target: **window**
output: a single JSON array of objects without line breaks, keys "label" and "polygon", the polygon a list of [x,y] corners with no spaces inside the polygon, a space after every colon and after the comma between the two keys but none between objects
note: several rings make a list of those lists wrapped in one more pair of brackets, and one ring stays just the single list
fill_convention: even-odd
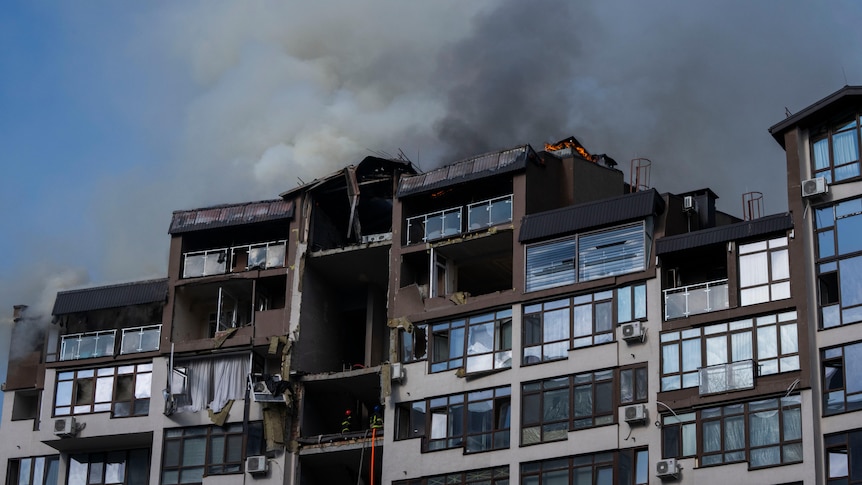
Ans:
[{"label": "window", "polygon": [[67,485],[101,485],[106,484],[144,485],[149,484],[149,449],[137,449],[96,453],[70,454]]},{"label": "window", "polygon": [[859,122],[856,115],[852,115],[830,126],[822,128],[821,132],[812,137],[811,143],[812,147],[812,158],[814,162],[814,177],[825,177],[828,183],[837,182],[855,177],[860,176],[859,153]]},{"label": "window", "polygon": [[815,213],[818,259],[817,270],[821,324],[822,328],[830,328],[862,321],[862,253],[862,199],[854,199],[826,207],[817,209]]},{"label": "window", "polygon": [[667,415],[662,415],[662,458],[678,458],[696,456],[697,449],[696,412]]},{"label": "window", "polygon": [[633,224],[596,232],[577,235],[549,242],[545,242],[531,245],[526,248],[526,292],[549,288],[644,270],[647,264],[648,231],[644,222]]},{"label": "window", "polygon": [[7,475],[7,485],[58,485],[59,455],[53,455],[51,456],[46,456],[22,458],[16,458],[8,460]]},{"label": "window", "polygon": [[742,306],[790,298],[789,261],[787,237],[786,236],[764,241],[739,245],[740,301]]},{"label": "window", "polygon": [[521,464],[521,485],[556,484],[582,483],[587,484],[610,485],[614,484],[629,485],[649,484],[649,463],[648,450],[644,448],[638,448],[574,456]]},{"label": "window", "polygon": [[620,404],[622,405],[642,402],[646,402],[648,398],[648,377],[646,364],[637,366],[625,368],[619,371],[620,377]]},{"label": "window", "polygon": [[748,461],[750,468],[755,468],[800,462],[802,461],[801,423],[801,399],[798,395],[779,399],[775,398],[752,402],[705,409],[699,412],[702,423],[701,447],[702,451],[700,462],[702,466],[743,461]]},{"label": "window", "polygon": [[185,253],[183,267],[183,278],[188,278],[206,276],[226,273],[227,269],[227,258],[228,248],[204,251]]},{"label": "window", "polygon": [[[697,328],[663,333],[660,338],[662,347],[661,358],[662,371],[661,390],[668,391],[704,385],[699,376],[699,372],[703,367],[722,366],[715,374],[707,368],[704,373],[727,377],[727,372],[733,372],[736,367],[728,365],[753,360],[753,370],[747,373],[752,377],[800,370],[796,315],[794,311]],[[713,382],[702,388],[711,393],[749,387],[744,377],[746,373],[742,372],[737,376],[736,386],[720,387],[720,383]]]},{"label": "window", "polygon": [[126,354],[158,350],[160,342],[161,330],[162,325],[153,325],[122,329],[122,334],[120,350],[120,354]]},{"label": "window", "polygon": [[824,441],[826,457],[826,474],[829,485],[845,485],[862,484],[862,430],[856,430],[824,436]]},{"label": "window", "polygon": [[393,485],[502,485],[509,485],[509,468],[507,464],[505,466],[445,474],[408,480],[393,481]]},{"label": "window", "polygon": [[411,331],[401,330],[401,362],[406,363],[421,361],[427,359],[427,325],[412,325]]},{"label": "window", "polygon": [[[614,341],[614,308],[616,307],[616,320],[618,324],[647,318],[645,282],[629,286],[546,302],[524,306],[523,325],[523,361],[525,365],[566,358],[570,349],[596,345]],[[616,305],[614,305],[614,295],[616,295]]]},{"label": "window", "polygon": [[209,408],[215,413],[220,412],[229,400],[240,400],[245,398],[248,376],[251,372],[249,355],[245,354],[214,358],[202,358],[189,361],[176,362],[175,368],[184,368],[185,372],[174,372],[174,381],[176,385],[172,384],[172,391],[177,394],[176,390],[185,380],[187,392],[177,397],[177,412],[196,412]]},{"label": "window", "polygon": [[397,440],[414,438],[424,435],[423,452],[463,447],[466,453],[471,453],[509,448],[510,437],[510,400],[511,388],[506,386],[400,404],[396,406],[396,428],[395,435]]},{"label": "window", "polygon": [[844,346],[823,350],[821,355],[823,370],[823,403],[824,415],[831,415],[854,411],[862,409],[862,341]]},{"label": "window", "polygon": [[464,319],[438,323],[430,325],[432,339],[431,346],[432,360],[430,366],[432,373],[464,367],[467,373],[509,368],[511,367],[512,329],[511,308],[500,311],[474,316]]},{"label": "window", "polygon": [[522,384],[522,417],[521,444],[526,445],[557,440],[566,439],[568,431],[614,423],[616,414],[616,404],[614,398],[614,369],[604,370],[542,380]]},{"label": "window", "polygon": [[[248,423],[248,428],[244,431],[242,423],[229,424],[223,427],[211,426],[166,429],[164,436],[164,449],[162,461],[162,485],[201,483],[204,476],[237,473],[242,472],[243,462],[246,456],[258,455],[262,453],[263,444],[263,427],[261,422]],[[244,434],[247,434],[247,443],[244,443]]]},{"label": "window", "polygon": [[142,364],[58,372],[54,408],[54,416],[85,414],[111,411],[113,417],[138,416],[147,415],[149,410],[152,376],[152,363]]},{"label": "window", "polygon": [[61,337],[60,352],[60,361],[92,358],[110,356],[114,355],[115,338],[116,330],[100,331],[66,335]]}]

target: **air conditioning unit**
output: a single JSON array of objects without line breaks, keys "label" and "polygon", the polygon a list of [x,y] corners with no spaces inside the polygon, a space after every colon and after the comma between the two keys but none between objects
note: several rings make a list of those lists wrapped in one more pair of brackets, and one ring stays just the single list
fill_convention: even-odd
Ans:
[{"label": "air conditioning unit", "polygon": [[392,237],[392,232],[382,233],[378,234],[366,235],[362,236],[362,243],[371,243],[376,242],[391,241]]},{"label": "air conditioning unit", "polygon": [[404,368],[401,362],[396,363],[392,363],[390,368],[391,372],[391,380],[399,383],[403,381],[404,377]]},{"label": "air conditioning unit", "polygon": [[673,479],[678,478],[679,472],[679,465],[675,459],[671,458],[657,461],[656,466],[656,476],[661,479]]},{"label": "air conditioning unit", "polygon": [[683,200],[683,210],[686,212],[697,212],[697,202],[694,196],[685,196]]},{"label": "air conditioning unit", "polygon": [[647,408],[645,404],[635,404],[633,405],[629,405],[624,408],[624,418],[625,422],[630,423],[640,423],[644,422],[648,419]]},{"label": "air conditioning unit", "polygon": [[[255,374],[249,374],[249,383],[252,393],[252,400],[255,402],[272,402],[285,403],[284,388],[278,393],[278,388],[282,387],[282,379],[280,375],[276,374],[271,375]],[[276,388],[276,393],[274,394],[270,387]]]},{"label": "air conditioning unit", "polygon": [[249,456],[246,460],[246,472],[250,474],[264,474],[268,472],[268,461],[266,456]]},{"label": "air conditioning unit", "polygon": [[802,182],[802,198],[812,197],[824,194],[828,192],[828,186],[825,177],[816,177],[818,178],[809,179]]},{"label": "air conditioning unit", "polygon": [[628,323],[622,325],[622,335],[623,339],[627,342],[640,342],[643,340],[645,328],[641,322],[637,321]]},{"label": "air conditioning unit", "polygon": [[54,427],[54,435],[61,437],[69,437],[74,436],[77,432],[77,425],[76,421],[74,417],[63,417],[55,420]]}]

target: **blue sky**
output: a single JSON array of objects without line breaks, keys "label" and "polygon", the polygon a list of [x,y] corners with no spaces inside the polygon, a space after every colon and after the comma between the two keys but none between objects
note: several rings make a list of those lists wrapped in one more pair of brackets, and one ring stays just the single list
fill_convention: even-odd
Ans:
[{"label": "blue sky", "polygon": [[489,1],[408,3],[393,0],[310,2],[157,1],[143,2],[8,0],[0,4],[0,181],[0,320],[8,323],[13,304],[30,304],[34,314],[47,315],[58,289],[163,276],[167,265],[168,225],[173,210],[276,197],[279,193],[376,152],[405,153],[424,169],[475,154],[530,142],[535,148],[574,134],[590,151],[612,155],[627,174],[630,158],[653,159],[652,185],[663,191],[679,192],[710,186],[720,195],[719,208],[741,216],[740,194],[754,189],[764,192],[766,214],[786,210],[782,151],[765,130],[785,116],[848,84],[861,84],[862,4],[850,0],[830,2],[829,7],[802,1],[686,3],[661,0],[646,2]]}]

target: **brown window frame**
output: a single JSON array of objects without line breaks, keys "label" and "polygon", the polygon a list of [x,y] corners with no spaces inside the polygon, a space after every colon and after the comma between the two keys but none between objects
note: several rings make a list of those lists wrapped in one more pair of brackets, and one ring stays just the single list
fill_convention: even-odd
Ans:
[{"label": "brown window frame", "polygon": [[[177,472],[177,482],[186,485],[199,482],[186,482],[182,476],[183,471],[200,468],[203,477],[215,475],[226,475],[243,473],[245,459],[249,456],[262,453],[262,443],[263,427],[262,422],[251,422],[246,425],[242,423],[228,423],[224,427],[214,426],[200,426],[177,428],[168,428],[164,430],[162,463],[160,469],[160,483],[165,485],[165,474],[172,472]],[[203,437],[204,441],[205,453],[203,464],[183,466],[184,443],[188,440],[199,439]],[[213,439],[224,437],[223,455],[218,462],[212,455],[213,449]],[[229,460],[229,454],[237,452],[230,446],[238,446],[240,459],[236,461]],[[230,438],[239,438],[239,443],[234,442],[230,445]],[[170,443],[179,443],[175,449],[171,450]],[[173,457],[169,463],[169,455]],[[168,464],[176,461],[176,465]]]},{"label": "brown window frame", "polygon": [[431,484],[464,485],[478,484],[483,485],[496,485],[509,484],[509,465],[503,465],[501,466],[458,472],[449,473],[412,479],[393,481],[393,485],[427,485]]},{"label": "brown window frame", "polygon": [[[847,364],[845,360],[846,352],[846,347],[862,346],[862,341],[857,341],[834,347],[821,350],[821,374],[823,378],[822,393],[822,413],[824,417],[838,415],[862,410],[862,403],[858,400],[854,401],[848,400],[847,391]],[[832,379],[827,379],[826,369],[831,362],[833,367],[841,368],[842,373],[840,387],[829,388]],[[843,404],[841,411],[829,412],[830,396],[836,395],[840,391],[842,395],[841,400]],[[857,392],[852,394],[862,399],[862,392]],[[851,409],[850,403],[855,403],[856,407]]]},{"label": "brown window frame", "polygon": [[[129,464],[132,459],[132,453],[140,455],[136,458],[141,458],[141,454],[146,454],[146,466],[142,467],[145,471],[146,475],[141,481],[141,477],[135,477],[135,481],[139,483],[148,483],[149,474],[151,462],[151,450],[147,448],[138,448],[136,449],[126,449],[98,452],[71,453],[68,459],[67,479],[65,483],[68,485],[79,485],[77,484],[73,484],[71,478],[73,474],[71,470],[74,466],[74,461],[86,466],[87,471],[83,481],[80,485],[98,485],[115,484],[119,482],[112,481],[106,482],[107,465],[110,455],[124,455],[123,464],[123,484],[129,484],[132,470]],[[101,466],[94,467],[93,463],[100,463]],[[82,457],[86,457],[86,461],[77,460]],[[98,482],[93,476],[98,473]]]},{"label": "brown window frame", "polygon": [[[824,468],[826,483],[839,483],[845,485],[857,485],[862,484],[862,476],[852,476],[854,459],[858,462],[862,457],[862,429],[855,429],[829,434],[824,437]],[[845,465],[846,475],[831,476],[832,461],[829,456],[832,452],[845,457]],[[853,447],[854,443],[860,446]],[[836,481],[842,479],[843,477],[844,481]]]},{"label": "brown window frame", "polygon": [[[649,396],[649,382],[648,367],[647,363],[640,363],[619,368],[619,405],[625,405],[648,402]],[[623,389],[626,379],[623,375],[631,374],[627,381],[631,383],[631,399],[624,398],[624,394],[628,394]]]},{"label": "brown window frame", "polygon": [[[70,416],[110,412],[112,418],[148,416],[152,390],[153,363],[148,363],[128,364],[106,367],[82,369],[66,371],[58,371],[54,389],[54,401],[52,407],[53,417]],[[97,402],[98,379],[104,379],[111,378],[111,400]],[[118,395],[120,391],[118,384],[121,378],[131,375],[131,396],[121,400]],[[139,376],[149,375],[150,383],[149,396],[136,397]],[[57,401],[60,385],[71,382],[69,405],[58,405]],[[128,404],[128,414],[117,414],[117,404]],[[85,381],[91,381],[92,388],[88,391],[85,386]],[[68,412],[62,412],[58,413],[58,409],[68,409]],[[75,410],[85,406],[89,409]]]},{"label": "brown window frame", "polygon": [[[591,483],[597,483],[599,473],[610,471],[611,483],[626,485],[647,485],[653,472],[649,466],[649,452],[647,447],[638,447],[619,450],[614,450],[522,463],[520,467],[520,484],[544,482],[543,477],[547,475],[555,475],[556,479],[562,474],[566,475],[565,483],[572,483],[576,471],[587,468],[591,470]],[[637,482],[637,472],[640,463],[645,467],[645,481]],[[628,481],[622,475],[624,462],[630,463]]]},{"label": "brown window frame", "polygon": [[[858,166],[862,163],[860,149],[860,121],[858,113],[850,113],[831,121],[812,136],[809,144],[810,146],[811,166],[814,177],[826,177],[828,184],[855,180],[862,176],[862,170],[860,174],[836,180],[835,177],[836,170],[843,167],[849,167],[855,164]],[[838,166],[835,165],[834,148],[834,138],[836,134],[848,132],[852,130],[855,131],[855,136],[857,155],[856,159],[842,164]],[[826,167],[818,169],[816,165],[815,144],[825,140],[827,144],[827,152],[828,162]],[[840,129],[855,121],[855,127]]]}]

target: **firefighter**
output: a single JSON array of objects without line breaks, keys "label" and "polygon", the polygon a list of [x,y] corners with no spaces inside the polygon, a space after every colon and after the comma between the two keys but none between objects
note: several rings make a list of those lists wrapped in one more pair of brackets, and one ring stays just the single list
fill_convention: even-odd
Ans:
[{"label": "firefighter", "polygon": [[370,429],[383,429],[383,421],[382,410],[380,406],[376,405],[373,409],[373,411],[370,417]]},{"label": "firefighter", "polygon": [[351,430],[352,420],[352,414],[350,409],[345,410],[343,419],[341,423],[341,432],[346,433]]}]

